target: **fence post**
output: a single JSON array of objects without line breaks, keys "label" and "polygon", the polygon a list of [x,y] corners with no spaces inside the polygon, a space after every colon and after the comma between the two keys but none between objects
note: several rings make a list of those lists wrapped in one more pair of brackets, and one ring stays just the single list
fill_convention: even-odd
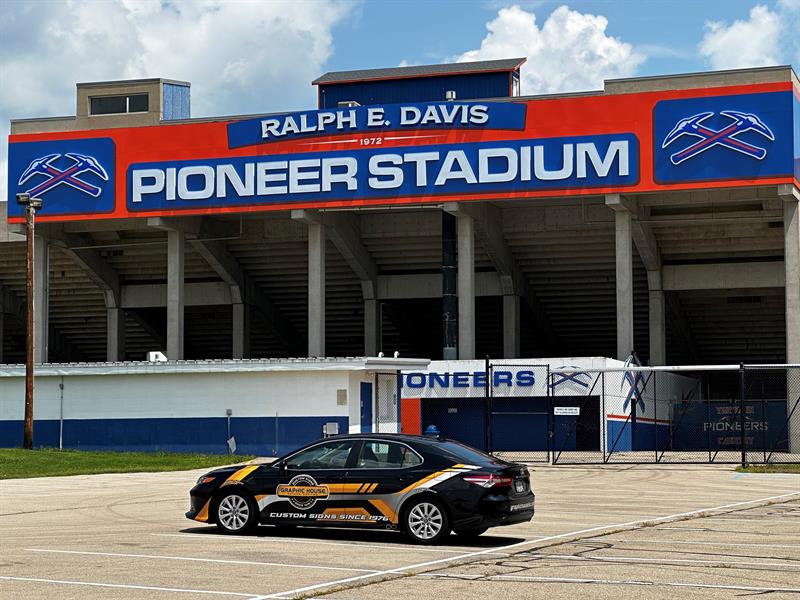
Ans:
[{"label": "fence post", "polygon": [[602,432],[602,438],[603,464],[607,463],[608,458],[607,454],[608,446],[608,421],[605,401],[606,397],[605,382],[605,371],[601,371],[601,396],[602,400],[601,411],[602,419],[601,419],[603,431]]},{"label": "fence post", "polygon": [[653,394],[654,416],[654,444],[655,462],[659,463],[659,434],[658,409],[657,386],[657,378],[658,372],[654,371],[652,372],[653,384]]},{"label": "fence post", "polygon": [[741,453],[741,466],[745,467],[747,463],[747,459],[745,441],[745,406],[744,402],[745,390],[745,375],[744,364],[740,363],[739,373],[740,403],[740,431]]},{"label": "fence post", "polygon": [[489,453],[492,451],[491,444],[491,437],[492,417],[490,403],[490,386],[492,385],[491,376],[491,367],[488,354],[485,359],[485,388],[484,392],[485,410],[485,438],[486,452]]},{"label": "fence post", "polygon": [[555,464],[554,434],[554,404],[551,392],[551,382],[550,365],[548,362],[546,372],[546,394],[547,400],[546,404],[547,416],[547,451],[548,463],[552,465]]}]

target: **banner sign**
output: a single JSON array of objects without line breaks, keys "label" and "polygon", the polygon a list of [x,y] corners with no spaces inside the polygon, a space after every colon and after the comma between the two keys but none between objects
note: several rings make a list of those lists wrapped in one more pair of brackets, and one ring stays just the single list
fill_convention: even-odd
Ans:
[{"label": "banner sign", "polygon": [[793,136],[788,133],[792,130],[792,112],[786,108],[791,105],[791,96],[781,92],[762,94],[747,94],[660,101],[656,105],[654,115],[654,132],[656,145],[655,164],[655,180],[660,183],[763,177],[771,175],[781,175],[793,172]]},{"label": "banner sign", "polygon": [[786,450],[788,446],[787,419],[787,401],[780,400],[745,402],[743,418],[739,401],[714,401],[706,403],[675,403],[672,408],[673,418],[672,430],[673,442],[673,449],[680,450],[712,448],[718,450],[738,450],[744,441],[745,447],[755,449]]},{"label": "banner sign", "polygon": [[9,156],[9,174],[13,174],[13,180],[9,180],[9,192],[8,206],[9,216],[16,214],[24,215],[24,208],[17,205],[12,193],[25,192],[45,200],[47,215],[55,215],[77,213],[107,214],[113,212],[115,205],[115,142],[109,138],[89,138],[59,142],[28,142],[12,144]]},{"label": "banner sign", "polygon": [[629,186],[638,180],[638,142],[632,134],[426,146],[423,152],[374,149],[334,153],[312,153],[282,155],[278,158],[260,156],[194,161],[134,164],[128,170],[128,210],[135,211],[225,206],[271,202],[321,201],[364,197],[379,198],[448,195],[456,193],[498,192],[573,187]]},{"label": "banner sign", "polygon": [[494,200],[701,189],[712,185],[719,188],[790,183],[800,180],[800,93],[788,82],[611,95],[572,96],[497,102],[442,102],[365,106],[261,116],[257,118],[208,120],[154,126],[10,135],[9,139],[8,186],[8,219],[20,223],[25,217],[15,202],[16,193],[27,192],[42,198],[44,205],[36,217],[41,221],[55,221],[250,212],[271,210],[417,204],[479,199]]},{"label": "banner sign", "polygon": [[239,121],[228,124],[228,146],[234,148],[301,137],[340,134],[388,132],[402,130],[451,129],[467,129],[471,128],[490,129],[521,130],[525,129],[526,105],[521,103],[477,103],[448,102],[436,104],[412,104],[359,107],[331,110],[298,112]]}]

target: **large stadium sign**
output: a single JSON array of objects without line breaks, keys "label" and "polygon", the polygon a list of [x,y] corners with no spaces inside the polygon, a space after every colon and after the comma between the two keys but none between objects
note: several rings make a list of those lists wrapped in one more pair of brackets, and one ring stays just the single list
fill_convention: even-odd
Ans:
[{"label": "large stadium sign", "polygon": [[41,220],[66,220],[243,212],[285,209],[407,204],[466,200],[631,193],[706,187],[731,187],[800,181],[800,93],[787,82],[722,88],[500,102],[448,102],[350,107],[237,120],[56,133],[11,135],[9,139],[9,220],[18,221],[23,216],[13,199],[17,192],[35,193],[46,198]]}]

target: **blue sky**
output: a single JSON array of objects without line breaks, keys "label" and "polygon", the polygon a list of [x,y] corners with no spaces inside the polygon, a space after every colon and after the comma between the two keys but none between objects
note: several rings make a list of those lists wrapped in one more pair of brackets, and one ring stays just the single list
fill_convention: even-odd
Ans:
[{"label": "blue sky", "polygon": [[[564,5],[578,12],[604,16],[609,22],[605,33],[631,44],[647,57],[637,71],[637,75],[652,75],[709,70],[712,66],[707,56],[701,55],[698,48],[706,32],[705,24],[713,22],[732,24],[736,21],[748,21],[752,8],[761,5],[778,14],[800,10],[798,3],[758,2],[743,0],[577,0],[566,2],[543,0],[527,2],[502,2],[491,0],[440,0],[436,2],[415,0],[368,0],[350,17],[335,25],[333,54],[326,65],[331,71],[396,65],[404,61],[411,64],[446,62],[477,45],[486,35],[486,24],[493,19],[501,8],[517,5],[524,10],[535,13],[540,24],[558,7]],[[800,38],[800,24],[795,13],[793,22],[786,21],[785,38],[780,45],[784,51],[778,58],[781,64],[793,64],[796,71],[800,70],[797,38],[793,44],[789,37]],[[525,68],[536,68],[530,64]]]},{"label": "blue sky", "polygon": [[[504,2],[497,0],[58,0],[3,0],[0,12],[0,139],[6,139],[11,118],[75,115],[75,82],[154,77],[191,81],[193,117],[315,108],[316,92],[309,82],[327,71],[527,56],[522,74],[523,95],[601,89],[604,79],[792,63],[800,72],[800,0],[574,0],[568,3],[543,0]],[[5,198],[6,144],[0,144],[0,198]]]}]

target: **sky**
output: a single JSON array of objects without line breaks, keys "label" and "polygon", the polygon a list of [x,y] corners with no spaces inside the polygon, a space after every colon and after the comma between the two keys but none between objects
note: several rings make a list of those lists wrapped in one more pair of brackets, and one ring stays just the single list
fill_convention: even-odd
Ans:
[{"label": "sky", "polygon": [[[0,12],[0,139],[6,140],[11,118],[75,115],[75,82],[151,77],[185,80],[192,82],[192,117],[315,109],[316,93],[310,81],[328,71],[481,60],[522,56],[528,59],[522,70],[521,93],[527,95],[601,89],[604,79],[786,64],[800,72],[800,0],[575,0],[571,2],[475,0],[3,0]],[[0,144],[0,199],[6,199],[7,143]]]}]

